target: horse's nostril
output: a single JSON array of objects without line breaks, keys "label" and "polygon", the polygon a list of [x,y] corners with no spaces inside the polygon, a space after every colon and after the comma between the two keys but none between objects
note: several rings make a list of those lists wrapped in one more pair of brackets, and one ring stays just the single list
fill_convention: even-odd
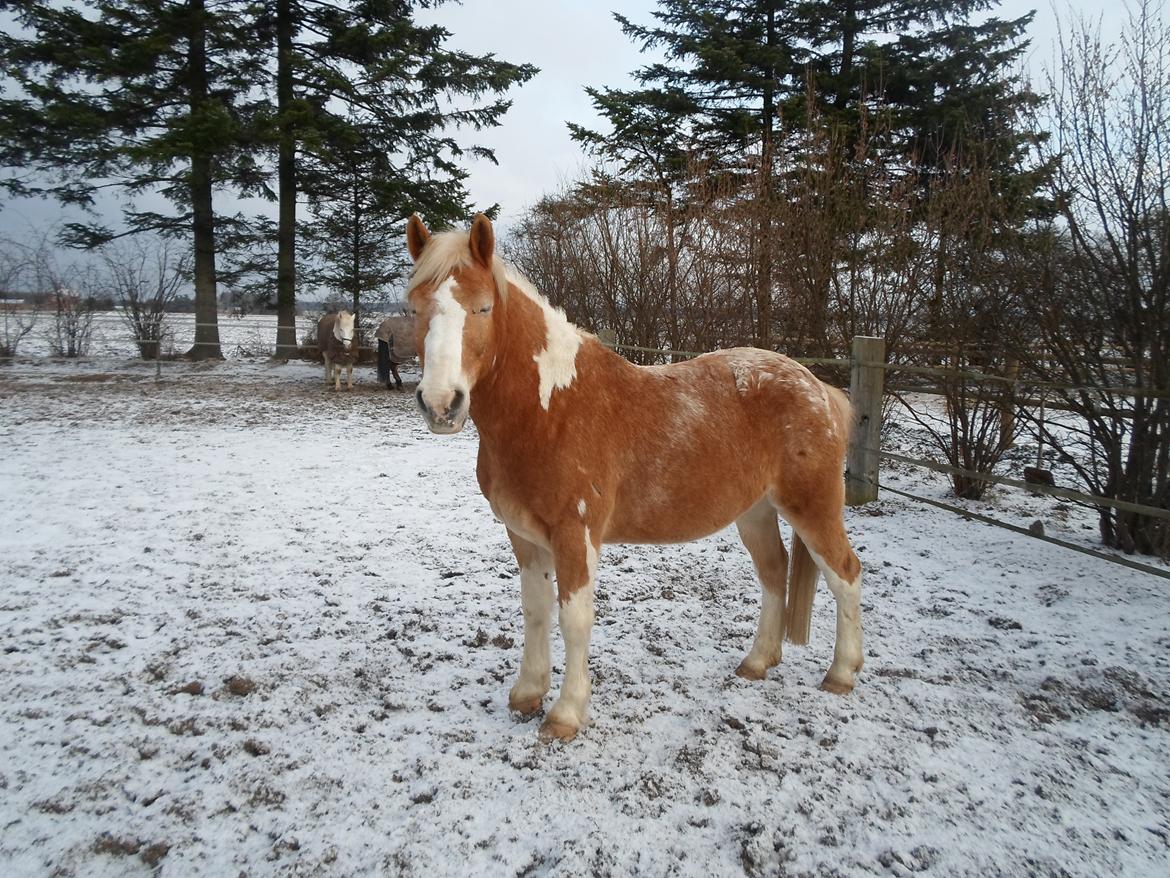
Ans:
[{"label": "horse's nostril", "polygon": [[425,405],[423,399],[423,394],[421,389],[417,389],[415,396],[417,403],[419,407],[425,410]]},{"label": "horse's nostril", "polygon": [[449,409],[450,412],[455,412],[461,409],[464,398],[464,394],[462,390],[456,389],[451,403]]}]

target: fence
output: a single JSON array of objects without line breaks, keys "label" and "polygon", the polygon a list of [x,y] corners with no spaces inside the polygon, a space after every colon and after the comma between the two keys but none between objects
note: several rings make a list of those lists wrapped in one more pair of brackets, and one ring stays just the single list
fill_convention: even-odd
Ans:
[{"label": "fence", "polygon": [[[880,461],[895,462],[950,475],[968,476],[984,482],[1021,489],[1033,493],[1170,520],[1170,510],[1085,493],[1069,489],[1036,484],[989,473],[971,471],[934,460],[914,458],[880,449],[881,405],[887,390],[886,373],[895,372],[924,376],[1001,383],[1017,388],[1111,394],[1159,399],[1170,398],[1170,390],[1122,386],[1094,387],[1068,385],[967,371],[886,362],[884,339],[858,336],[854,337],[851,358],[792,358],[807,366],[827,366],[850,370],[850,397],[855,417],[846,461],[846,503],[860,505],[878,500],[881,490],[974,520],[1128,568],[1170,580],[1170,571],[1050,536],[935,499],[920,496],[880,483]],[[674,358],[700,356],[700,352],[658,349],[616,343],[611,333],[599,332],[603,342],[618,351],[628,350]],[[935,387],[915,388],[916,392],[943,393]],[[1013,394],[1016,404],[1028,404],[1032,401]]]},{"label": "fence", "polygon": [[[1159,399],[1170,398],[1170,390],[1118,386],[1082,387],[967,371],[886,362],[884,340],[861,336],[854,338],[851,358],[793,358],[804,365],[848,369],[854,418],[846,469],[846,500],[851,506],[877,501],[882,490],[956,514],[1162,578],[1170,579],[1170,571],[1045,535],[947,503],[909,493],[880,482],[880,462],[885,461],[918,467],[939,473],[971,477],[985,482],[1099,507],[1107,507],[1170,521],[1170,510],[1053,486],[1039,485],[989,473],[971,471],[934,460],[914,458],[880,449],[881,405],[888,388],[887,374],[891,372],[939,378],[1005,383],[1012,387],[1136,396]],[[618,343],[611,332],[599,331],[600,340],[615,350],[648,353],[672,359],[700,356],[702,352],[653,348]],[[221,349],[233,342],[195,342],[191,346],[212,345]],[[917,393],[941,393],[930,386],[909,388]],[[226,324],[200,324],[196,322],[186,326],[197,330],[209,326],[221,328]],[[278,354],[282,347],[290,347],[300,353],[302,345],[269,347]],[[1034,402],[1013,394],[1016,404],[1029,404]],[[268,323],[262,328],[267,332],[284,327]],[[161,358],[155,357],[156,375],[161,368]],[[377,348],[362,345],[360,350],[373,351]]]},{"label": "fence", "polygon": [[[171,358],[194,349],[210,349],[224,356],[241,355],[261,355],[291,358],[306,351],[317,351],[316,344],[281,344],[268,341],[280,331],[291,327],[274,322],[275,315],[226,316],[216,323],[199,323],[191,313],[170,313],[163,337],[159,339],[134,339],[130,328],[122,317],[114,312],[96,312],[91,343],[100,349],[86,356],[140,356],[140,350],[144,348],[151,354],[141,358],[146,361]],[[0,358],[5,362],[32,356],[37,358],[52,356],[46,348],[43,331],[21,339],[20,355]],[[295,337],[300,338],[311,332],[315,333],[316,321],[315,317],[292,327]],[[215,329],[219,341],[197,341],[197,336],[200,329]],[[376,346],[362,345],[359,350],[376,352]],[[176,337],[180,332],[183,337],[182,342]]]}]

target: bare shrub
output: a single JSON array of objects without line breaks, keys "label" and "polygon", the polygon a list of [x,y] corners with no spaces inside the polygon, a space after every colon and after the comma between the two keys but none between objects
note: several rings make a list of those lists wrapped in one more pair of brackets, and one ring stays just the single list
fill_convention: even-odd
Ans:
[{"label": "bare shrub", "polygon": [[[1051,76],[1051,157],[1060,160],[1053,192],[1063,223],[1048,233],[1048,247],[1039,257],[1040,294],[1029,299],[1028,319],[1041,346],[1021,345],[1021,357],[1032,374],[1072,388],[1050,391],[1060,406],[1080,415],[1086,429],[1059,443],[1041,423],[1036,428],[1044,441],[1064,450],[1062,456],[1093,494],[1165,509],[1170,507],[1170,95],[1170,28],[1157,1],[1135,0],[1118,44],[1103,43],[1098,26],[1077,19],[1061,33],[1059,72]],[[1170,521],[1134,512],[1098,507],[1102,541],[1121,550],[1170,557]]]},{"label": "bare shrub", "polygon": [[116,246],[109,246],[101,252],[108,273],[111,290],[120,315],[128,327],[143,359],[157,359],[160,355],[163,342],[168,335],[167,314],[190,271],[190,258],[187,253],[176,257],[167,241],[147,242],[141,240]]},{"label": "bare shrub", "polygon": [[39,312],[39,304],[34,300],[31,304],[23,294],[31,263],[25,249],[11,240],[1,240],[0,245],[0,364],[5,364],[15,357],[21,342],[34,330]]}]

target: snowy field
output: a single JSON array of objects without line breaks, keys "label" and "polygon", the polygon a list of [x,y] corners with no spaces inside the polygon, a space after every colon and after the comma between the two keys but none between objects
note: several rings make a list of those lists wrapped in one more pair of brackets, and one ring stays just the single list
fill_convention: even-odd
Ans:
[{"label": "snowy field", "polygon": [[[848,513],[848,527],[865,567],[866,668],[853,695],[841,699],[816,689],[832,654],[832,603],[822,584],[809,647],[791,648],[762,684],[732,676],[754,635],[759,587],[733,529],[682,547],[607,547],[602,558],[592,659],[594,722],[570,745],[539,743],[536,720],[517,721],[505,705],[521,654],[518,574],[505,537],[474,484],[475,433],[431,437],[406,395],[385,391],[365,369],[353,393],[326,391],[318,366],[234,360],[224,364],[165,363],[156,383],[153,365],[97,360],[78,365],[24,362],[0,370],[0,875],[593,875],[1170,875],[1170,583],[892,497]],[[972,507],[1092,545],[1093,516],[1076,506],[1013,492]],[[945,499],[944,479],[899,469],[882,477],[916,492]],[[893,432],[894,449],[921,454],[927,448],[909,427]]]},{"label": "snowy field", "polygon": [[[277,321],[275,314],[250,314],[239,316],[221,312],[217,320],[223,355],[229,357],[271,355],[275,345]],[[97,358],[136,357],[138,349],[124,319],[117,311],[101,311],[94,314],[91,339],[88,355]],[[162,346],[163,356],[186,353],[194,341],[196,321],[194,313],[172,313],[166,315],[166,331]],[[47,311],[37,315],[34,329],[20,344],[18,350],[19,358],[46,357],[52,352],[48,335],[52,332],[53,318]],[[298,315],[296,322],[298,343],[309,333],[314,333],[319,312]]]}]

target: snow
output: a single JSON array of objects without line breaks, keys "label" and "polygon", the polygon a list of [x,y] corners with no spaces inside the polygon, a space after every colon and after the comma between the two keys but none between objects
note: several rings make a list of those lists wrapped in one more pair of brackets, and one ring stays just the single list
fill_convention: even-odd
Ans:
[{"label": "snow", "polygon": [[[505,536],[475,485],[475,432],[430,436],[407,393],[385,391],[366,369],[352,392],[326,390],[319,366],[234,360],[224,364],[152,364],[99,359],[79,365],[25,361],[0,370],[0,693],[0,875],[470,875],[1167,874],[1170,869],[1170,592],[1165,581],[892,497],[848,513],[847,525],[862,560],[866,666],[852,695],[840,699],[816,688],[832,657],[833,602],[821,586],[809,647],[790,647],[765,682],[740,681],[732,672],[752,644],[760,597],[750,562],[732,529],[683,546],[607,546],[602,552],[591,655],[593,723],[568,745],[538,742],[537,723],[509,715],[506,695],[518,671],[522,638],[518,572]],[[1024,523],[1041,516],[1054,534],[1092,544],[1092,513],[1049,498],[1002,493],[970,507]],[[945,479],[895,466],[882,477],[914,492],[945,499]],[[890,447],[924,451],[911,427],[901,429]],[[554,693],[561,680],[563,648],[553,631]]]}]

